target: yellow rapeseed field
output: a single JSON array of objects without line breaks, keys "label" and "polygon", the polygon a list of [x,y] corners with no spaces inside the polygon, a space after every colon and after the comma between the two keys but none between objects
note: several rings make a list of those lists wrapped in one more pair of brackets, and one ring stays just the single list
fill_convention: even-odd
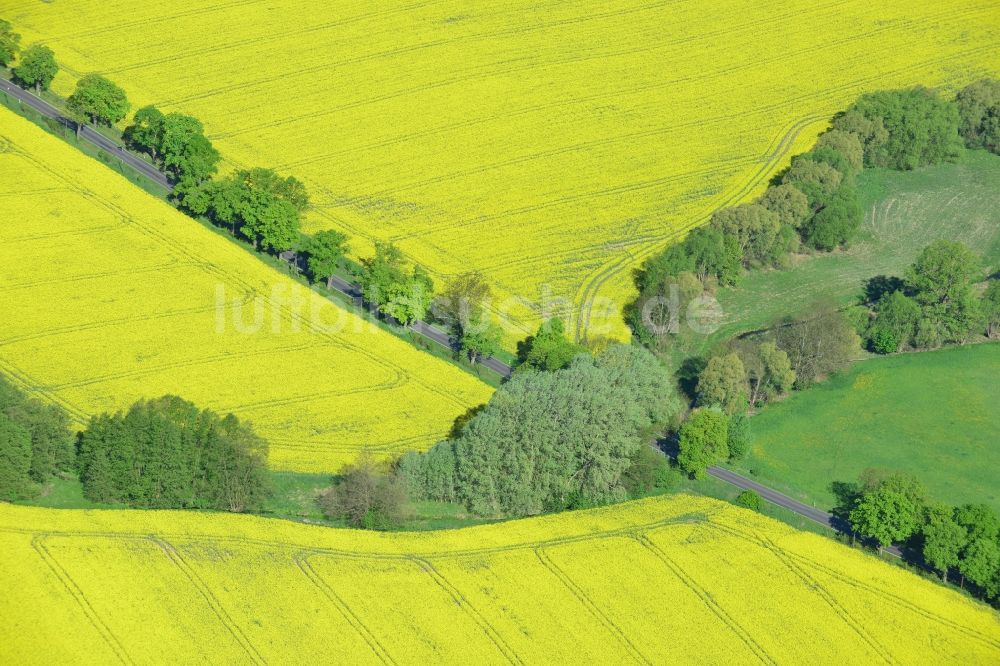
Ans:
[{"label": "yellow rapeseed field", "polygon": [[0,663],[163,663],[248,663],[533,664],[580,663],[994,664],[1000,661],[1000,619],[989,608],[861,552],[712,499],[674,496],[494,525],[430,533],[377,533],[325,528],[257,517],[183,512],[53,510],[0,504],[0,627]]},{"label": "yellow rapeseed field", "polygon": [[[359,239],[392,240],[439,279],[474,268],[484,271],[497,289],[497,307],[506,314],[509,343],[537,325],[541,309],[566,315],[576,333],[625,335],[617,307],[631,295],[630,269],[720,206],[753,196],[790,155],[810,144],[830,116],[865,90],[923,84],[953,89],[983,75],[1000,75],[1000,5],[994,0],[869,0],[761,2],[754,0],[613,0],[597,3],[527,0],[473,4],[454,0],[306,3],[295,0],[141,3],[122,0],[8,1],[3,12],[26,37],[50,44],[65,69],[54,88],[66,95],[81,72],[100,71],[124,86],[136,105],[151,103],[201,117],[230,166],[270,165],[305,179],[318,206],[309,215],[308,228],[338,227]],[[354,247],[364,255],[371,246],[359,240]]]},{"label": "yellow rapeseed field", "polygon": [[97,412],[125,408],[139,398],[175,393],[203,406],[249,419],[271,443],[271,462],[275,467],[309,471],[335,471],[365,446],[380,455],[429,446],[444,436],[457,416],[488,399],[491,389],[469,374],[416,348],[333,304],[258,261],[240,247],[129,184],[123,177],[7,110],[0,108],[0,355],[0,369],[32,392],[63,405],[80,425]]}]

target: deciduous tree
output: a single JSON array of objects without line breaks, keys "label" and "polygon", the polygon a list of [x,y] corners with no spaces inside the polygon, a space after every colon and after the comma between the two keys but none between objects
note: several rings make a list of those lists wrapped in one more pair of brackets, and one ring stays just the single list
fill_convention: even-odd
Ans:
[{"label": "deciduous tree", "polygon": [[308,269],[314,280],[326,278],[327,288],[332,289],[333,279],[336,271],[340,266],[347,249],[347,235],[334,230],[321,230],[309,238],[305,247]]},{"label": "deciduous tree", "polygon": [[65,108],[78,117],[88,118],[93,124],[103,123],[109,125],[119,122],[126,116],[130,108],[130,104],[124,91],[111,81],[97,74],[87,74],[78,81],[75,90],[67,100]]},{"label": "deciduous tree", "polygon": [[728,444],[728,417],[720,410],[708,408],[700,408],[695,410],[684,424],[680,427],[678,445],[679,449],[678,462],[682,468],[696,478],[702,478],[709,466],[725,460],[729,457]]},{"label": "deciduous tree", "polygon": [[13,71],[16,78],[21,84],[34,86],[36,95],[40,95],[42,90],[47,90],[58,71],[58,66],[55,60],[53,51],[44,45],[35,44],[22,51],[18,65]]}]

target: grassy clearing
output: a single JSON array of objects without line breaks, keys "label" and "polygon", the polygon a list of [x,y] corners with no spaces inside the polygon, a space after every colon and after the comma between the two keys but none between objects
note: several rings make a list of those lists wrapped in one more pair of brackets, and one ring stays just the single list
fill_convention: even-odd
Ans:
[{"label": "grassy clearing", "polygon": [[856,480],[863,470],[870,467],[907,471],[922,479],[933,499],[950,503],[987,502],[1000,511],[1000,447],[1000,403],[996,401],[997,378],[1000,374],[1000,344],[984,344],[867,360],[842,375],[767,408],[753,420],[754,445],[750,456],[737,467],[760,481],[807,502],[829,510],[837,502],[830,483]]},{"label": "grassy clearing", "polygon": [[749,273],[738,287],[721,290],[717,296],[725,317],[722,327],[711,336],[692,338],[681,345],[690,353],[697,353],[736,334],[765,327],[780,317],[802,313],[819,300],[845,305],[854,302],[862,290],[864,281],[876,275],[900,275],[924,247],[934,240],[947,239],[963,242],[983,258],[984,273],[1000,265],[1000,157],[983,151],[964,151],[956,163],[905,172],[876,169],[866,170],[859,179],[859,190],[866,215],[857,239],[848,250],[821,255],[799,257],[790,270]]}]

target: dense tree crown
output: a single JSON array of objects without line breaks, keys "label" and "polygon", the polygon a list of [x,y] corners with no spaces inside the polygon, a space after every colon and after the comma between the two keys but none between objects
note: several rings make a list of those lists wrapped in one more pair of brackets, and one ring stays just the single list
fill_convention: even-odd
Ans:
[{"label": "dense tree crown", "polygon": [[74,465],[74,440],[69,428],[69,417],[59,408],[28,397],[7,380],[0,376],[0,499],[10,500],[31,497],[37,490],[37,485],[47,482],[53,475],[72,470]]},{"label": "dense tree crown", "polygon": [[676,417],[680,407],[669,372],[648,352],[636,346],[613,345],[596,358],[580,355],[566,369],[550,372],[526,371],[515,374],[453,439],[437,445],[425,454],[408,454],[399,465],[415,494],[431,499],[459,501],[478,515],[526,515],[576,506],[620,500],[627,496],[622,477],[640,447],[645,446],[642,434]]},{"label": "dense tree crown", "polygon": [[960,120],[960,133],[969,148],[984,148],[994,153],[1000,153],[1000,80],[980,80],[959,91],[956,97]]},{"label": "dense tree crown", "polygon": [[17,81],[21,84],[34,87],[37,95],[43,90],[47,90],[58,71],[58,66],[55,60],[53,51],[44,45],[36,44],[25,49],[20,58],[18,66],[14,68],[13,72]]},{"label": "dense tree crown", "polygon": [[101,123],[111,125],[120,121],[128,114],[130,107],[126,94],[122,89],[109,80],[97,74],[89,74],[82,77],[77,83],[76,89],[67,100],[66,105],[67,110],[83,119],[88,119],[95,124]]},{"label": "dense tree crown", "polygon": [[588,353],[586,348],[569,340],[566,336],[564,325],[561,319],[555,318],[544,321],[536,334],[528,337],[518,345],[518,357],[519,367],[548,371],[558,370],[569,366],[577,356]]},{"label": "dense tree crown", "polygon": [[158,399],[138,402],[127,411],[93,417],[80,439],[78,462],[85,495],[93,501],[119,503],[146,508],[210,508],[237,512],[258,509],[267,494],[267,443],[233,415],[222,417],[175,396],[166,396]]},{"label": "dense tree crown", "polygon": [[374,256],[362,260],[360,270],[357,275],[364,299],[377,307],[384,314],[405,325],[425,318],[433,300],[434,286],[432,279],[422,267],[415,265],[410,269],[401,251],[393,244],[376,242],[376,252]]},{"label": "dense tree crown", "polygon": [[20,35],[14,32],[11,24],[7,20],[0,19],[0,66],[8,66],[16,59],[20,49]]}]

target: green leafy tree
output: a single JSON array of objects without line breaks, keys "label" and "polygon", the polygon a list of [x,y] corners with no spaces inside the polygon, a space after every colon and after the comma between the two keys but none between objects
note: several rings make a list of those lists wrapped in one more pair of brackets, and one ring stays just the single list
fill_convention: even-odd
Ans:
[{"label": "green leafy tree", "polygon": [[889,134],[880,116],[867,117],[853,107],[847,111],[835,117],[832,124],[834,129],[853,134],[859,139],[863,148],[863,157],[874,154],[880,150],[888,141]]},{"label": "green leafy tree", "polygon": [[[651,353],[635,345],[612,345],[598,357],[581,356],[561,371],[516,373],[462,429],[455,438],[400,463],[400,470],[422,497],[453,497],[478,516],[517,516],[626,499],[625,474],[654,424],[672,421],[681,409],[670,373]],[[453,494],[441,488],[449,479],[455,484]],[[453,473],[442,470],[453,460]],[[431,493],[424,484],[433,483],[437,489]]]},{"label": "green leafy tree", "polygon": [[481,272],[471,271],[459,275],[450,280],[433,304],[433,313],[436,320],[448,326],[458,337],[462,336],[466,328],[473,322],[483,321],[486,307],[492,296],[492,289]]},{"label": "green leafy tree", "polygon": [[769,187],[757,202],[778,216],[779,221],[784,225],[797,229],[811,216],[811,212],[808,197],[792,184],[787,183]]},{"label": "green leafy tree", "polygon": [[465,354],[473,364],[477,363],[482,359],[494,356],[502,350],[502,330],[496,325],[484,320],[484,322],[472,322],[464,327],[460,342],[461,351]]},{"label": "green leafy tree", "polygon": [[873,351],[884,354],[897,352],[902,345],[909,344],[914,337],[917,325],[921,317],[921,310],[917,302],[904,294],[902,290],[897,290],[879,300],[876,310],[876,319],[870,328],[869,335]]},{"label": "green leafy tree", "polygon": [[851,526],[857,533],[873,538],[881,547],[906,540],[919,529],[921,508],[904,494],[896,490],[881,487],[873,491],[864,494],[850,513]]},{"label": "green leafy tree", "polygon": [[827,251],[846,245],[853,239],[861,225],[863,215],[854,187],[842,185],[826,198],[821,209],[803,225],[801,231],[807,244],[816,249]]},{"label": "green leafy tree", "polygon": [[[202,123],[192,116],[174,112],[163,117],[159,132],[159,157],[164,167],[178,185],[184,190],[196,187],[216,173],[221,156],[205,135]],[[247,171],[240,171],[231,178],[246,181]],[[247,183],[246,190],[252,192],[267,191]]]},{"label": "green leafy tree", "polygon": [[817,162],[804,155],[793,158],[791,166],[782,179],[782,183],[792,185],[802,192],[807,198],[811,210],[815,212],[823,207],[840,186],[843,178],[842,174],[830,165],[822,162]]},{"label": "green leafy tree", "polygon": [[967,531],[970,540],[984,539],[990,541],[996,541],[1000,536],[1000,518],[990,506],[982,503],[969,503],[956,508],[954,514],[955,521]]},{"label": "green leafy tree", "polygon": [[703,406],[717,406],[728,414],[746,411],[748,401],[747,390],[747,374],[743,363],[737,354],[731,353],[726,355],[712,357],[699,377],[696,392],[698,403]]},{"label": "green leafy tree", "polygon": [[979,308],[985,325],[984,333],[990,338],[996,338],[1000,337],[1000,280],[993,279],[989,284],[982,297]]},{"label": "green leafy tree", "polygon": [[31,493],[31,480],[29,475],[32,455],[31,440],[29,431],[0,412],[0,500],[14,500],[26,497]]},{"label": "green leafy tree", "polygon": [[880,120],[885,131],[884,141],[869,141],[865,146],[865,163],[872,166],[906,170],[950,160],[956,156],[961,146],[958,130],[959,126],[959,109],[957,105],[942,99],[933,91],[926,88],[918,87],[906,90],[882,91],[864,95],[849,109],[872,121]]},{"label": "green leafy tree", "polygon": [[167,396],[154,400],[138,402],[125,412],[94,416],[81,436],[79,448],[79,468],[85,496],[94,501],[123,503],[143,508],[209,508],[237,512],[259,509],[267,495],[267,443],[233,415],[222,418],[208,410],[198,410],[193,404],[175,396]]},{"label": "green leafy tree", "polygon": [[20,40],[21,36],[17,33],[13,32],[13,26],[7,21],[0,18],[0,66],[7,67],[16,59],[20,49]]},{"label": "green leafy tree", "polygon": [[845,369],[856,359],[860,351],[860,337],[844,314],[824,304],[816,304],[811,308],[816,314],[800,320],[787,319],[773,327],[777,347],[786,353],[796,376],[795,383],[796,388],[804,388],[835,372]]},{"label": "green leafy tree", "polygon": [[58,71],[58,66],[55,60],[53,51],[44,45],[35,44],[22,51],[18,66],[14,68],[13,73],[19,83],[35,87],[36,95],[40,95],[42,90],[47,90]]},{"label": "green leafy tree", "polygon": [[154,160],[158,159],[162,144],[165,120],[165,115],[153,106],[144,106],[134,113],[132,123],[123,131],[123,140],[129,148],[142,152],[148,153]]},{"label": "green leafy tree", "polygon": [[577,356],[588,354],[588,349],[567,339],[564,325],[561,319],[553,318],[543,322],[534,336],[530,336],[518,344],[518,365],[527,368],[545,371],[553,371],[568,367]]},{"label": "green leafy tree", "polygon": [[281,200],[286,201],[294,207],[298,214],[304,213],[309,206],[309,196],[305,185],[295,177],[291,176],[282,177],[272,169],[257,167],[239,172],[239,177],[250,189],[264,191]]},{"label": "green leafy tree", "polygon": [[786,352],[778,347],[772,340],[758,344],[737,350],[746,370],[749,391],[749,404],[751,408],[791,391],[797,377]]},{"label": "green leafy tree", "polygon": [[963,341],[978,320],[978,303],[974,295],[972,280],[977,273],[978,261],[975,255],[961,243],[947,240],[938,240],[927,246],[904,275],[904,283],[915,301],[921,306],[924,318],[932,320],[937,329],[938,337],[943,341]]},{"label": "green leafy tree", "polygon": [[97,74],[87,74],[78,81],[75,90],[67,100],[66,107],[78,120],[78,134],[79,132],[79,120],[83,118],[89,119],[93,124],[103,123],[109,125],[119,122],[126,116],[130,108],[130,104],[124,91],[111,81]]},{"label": "green leafy tree", "polygon": [[380,470],[369,452],[362,452],[356,462],[343,470],[334,486],[320,498],[320,506],[328,518],[342,518],[352,527],[376,530],[387,530],[398,526],[404,516],[408,499],[405,485],[400,478]]},{"label": "green leafy tree", "polygon": [[958,564],[959,570],[965,580],[970,581],[982,590],[986,597],[996,597],[1000,592],[1000,582],[996,573],[1000,570],[1000,545],[994,540],[979,538],[970,541],[963,554]]},{"label": "green leafy tree", "polygon": [[863,167],[864,149],[863,143],[857,133],[834,128],[826,132],[819,137],[816,143],[817,148],[828,148],[837,152],[843,160],[843,165],[847,168],[838,168],[846,176],[853,176],[860,172]]},{"label": "green leafy tree", "polygon": [[328,289],[332,289],[335,272],[342,262],[347,250],[347,236],[335,230],[321,230],[309,238],[305,247],[308,269],[314,280],[325,278]]},{"label": "green leafy tree", "polygon": [[756,204],[744,204],[737,206],[720,209],[713,214],[710,224],[726,236],[736,238],[743,264],[747,267],[776,265],[789,249],[785,237],[781,233],[781,223],[777,215],[762,205]]},{"label": "green leafy tree", "polygon": [[679,449],[678,462],[682,468],[696,478],[703,478],[709,466],[725,460],[729,457],[728,444],[728,426],[729,418],[720,409],[700,408],[693,411],[690,418],[680,427],[678,445]]},{"label": "green leafy tree", "polygon": [[751,447],[751,426],[750,419],[745,413],[736,413],[730,416],[728,426],[727,444],[730,460],[739,460],[745,458],[749,452]]},{"label": "green leafy tree", "polygon": [[954,521],[950,510],[938,510],[930,512],[928,523],[923,527],[924,545],[922,550],[925,561],[941,573],[943,580],[948,581],[948,572],[951,567],[958,565],[960,553],[965,546],[968,535],[966,529]]},{"label": "green leafy tree", "polygon": [[37,483],[43,483],[57,473],[73,471],[75,464],[74,438],[69,428],[69,419],[63,410],[56,406],[28,397],[9,382],[0,377],[0,414],[28,432],[30,440],[30,456],[29,475],[31,480]]},{"label": "green leafy tree", "polygon": [[959,91],[956,97],[960,120],[959,132],[969,148],[985,148],[994,153],[1000,152],[1000,80],[985,79],[973,83]]},{"label": "green leafy tree", "polygon": [[255,248],[261,247],[276,252],[282,252],[294,246],[299,237],[299,214],[292,204],[268,191],[256,188],[244,178],[245,172],[239,171],[220,181],[211,181],[187,193],[183,200],[184,207],[195,215],[206,214],[217,225],[229,227],[233,235],[240,234],[252,243]]},{"label": "green leafy tree", "polygon": [[759,513],[763,511],[763,498],[757,493],[750,490],[743,490],[736,498],[734,502],[737,506],[743,507]]}]

